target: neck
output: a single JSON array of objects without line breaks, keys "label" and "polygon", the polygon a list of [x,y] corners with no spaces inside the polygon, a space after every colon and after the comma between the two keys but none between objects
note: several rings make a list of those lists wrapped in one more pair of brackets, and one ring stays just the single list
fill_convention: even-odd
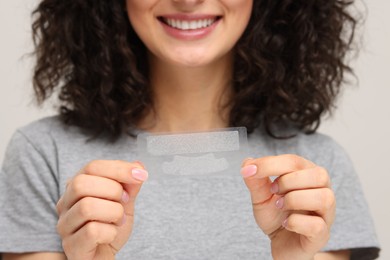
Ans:
[{"label": "neck", "polygon": [[141,128],[154,132],[204,131],[216,128],[228,127],[228,114],[229,110],[227,106],[231,93],[232,58],[230,54],[229,55],[206,66],[193,68],[183,67],[165,63],[150,56],[150,81],[153,93],[153,101],[154,107],[140,124]]}]

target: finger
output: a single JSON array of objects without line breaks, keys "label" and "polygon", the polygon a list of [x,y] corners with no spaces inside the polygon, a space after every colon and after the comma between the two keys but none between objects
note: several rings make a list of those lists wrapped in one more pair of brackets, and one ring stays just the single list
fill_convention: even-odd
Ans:
[{"label": "finger", "polygon": [[241,169],[241,173],[244,177],[244,181],[250,192],[253,207],[253,211],[257,223],[261,228],[265,234],[270,234],[279,228],[281,221],[285,218],[287,213],[283,211],[279,210],[274,206],[276,201],[281,196],[272,194],[270,189],[272,181],[268,178],[245,178],[246,175],[250,175],[257,171],[257,167],[254,165],[250,165]]},{"label": "finger", "polygon": [[[128,215],[132,214],[133,204],[143,182],[147,180],[148,176],[148,172],[143,169],[142,163],[138,162],[131,163],[120,161],[92,161],[80,171],[80,173],[73,178],[67,185],[67,189],[63,197],[59,202],[57,206],[57,210],[60,214],[65,210],[70,208],[75,203],[84,196],[99,197],[110,199],[104,192],[111,192],[115,190],[118,192],[118,189],[108,189],[103,185],[95,185],[93,190],[86,191],[85,187],[89,185],[86,176],[99,177],[103,179],[112,180],[116,182],[121,182],[125,191],[121,196],[126,205],[126,211]],[[73,184],[78,192],[75,193],[70,190]],[[118,194],[113,197],[118,198]]]},{"label": "finger", "polygon": [[80,174],[84,174],[98,176],[114,180],[121,183],[125,184],[129,184],[133,183],[135,184],[139,184],[145,181],[148,177],[148,173],[144,169],[142,164],[138,162],[133,162],[133,163],[122,161],[98,160],[100,161],[93,161],[86,165],[80,172]]},{"label": "finger", "polygon": [[92,259],[95,253],[95,251],[98,245],[109,244],[113,242],[117,236],[118,230],[116,226],[111,224],[96,222],[90,222],[85,225],[73,235],[65,237],[62,244],[65,252],[69,258],[76,259]]},{"label": "finger", "polygon": [[252,202],[255,206],[260,206],[269,200],[273,195],[271,192],[271,186],[272,182],[271,181],[268,177],[264,178],[246,178],[244,177],[253,174],[257,173],[257,167],[254,165],[249,165],[241,169],[241,173],[244,178],[244,181],[250,193]]},{"label": "finger", "polygon": [[329,176],[326,170],[322,167],[316,166],[316,167],[294,172],[289,173],[281,176],[276,179],[272,184],[271,189],[272,193],[280,194],[284,194],[294,190],[298,190],[318,188],[330,188],[330,181]]},{"label": "finger", "polygon": [[107,200],[100,199],[91,197],[85,197],[79,201],[59,219],[57,227],[58,233],[63,237],[65,237],[76,232],[79,229],[88,222],[93,221],[101,222],[110,224],[114,224],[118,226],[122,225],[124,221],[124,210],[123,206],[119,203]]},{"label": "finger", "polygon": [[124,203],[125,214],[129,217],[133,217],[134,216],[134,212],[135,202],[137,196],[142,186],[142,184],[125,184],[123,185],[125,192],[126,190],[127,198],[127,199]]},{"label": "finger", "polygon": [[304,244],[303,246],[308,250],[316,252],[325,245],[329,238],[330,232],[329,227],[321,217],[317,216],[298,214],[294,213],[289,216],[283,223],[284,228],[289,231],[297,233],[303,235],[306,239],[301,240]]},{"label": "finger", "polygon": [[282,155],[265,157],[255,159],[249,159],[244,162],[244,166],[254,165],[258,168],[256,174],[252,175],[245,176],[243,177],[250,178],[262,178],[274,176],[280,176],[289,173],[305,169],[312,168],[316,166],[314,163],[299,156],[291,154]]},{"label": "finger", "polygon": [[287,193],[284,197],[279,198],[275,203],[278,208],[285,210],[297,211],[301,210],[313,212],[324,219],[325,222],[330,226],[333,221],[335,208],[335,200],[334,193],[328,188],[322,188],[320,189],[300,190]]},{"label": "finger", "polygon": [[106,178],[98,176],[87,175],[85,174],[81,174],[75,176],[72,181],[70,181],[68,185],[67,190],[62,198],[58,203],[62,210],[66,210],[70,208],[78,201],[82,198],[87,197],[94,197],[114,201],[120,202],[126,195],[121,184],[116,181]]},{"label": "finger", "polygon": [[124,201],[125,210],[125,214],[129,217],[133,217],[134,211],[134,205],[136,197],[138,194],[144,181],[148,180],[148,172],[143,168],[143,164],[137,161],[137,162],[130,163],[122,161],[93,161],[85,167],[82,172],[115,180],[121,183],[126,193],[125,194],[126,201]]},{"label": "finger", "polygon": [[56,210],[59,217],[62,213],[63,211],[63,197],[60,197],[60,198],[57,203],[56,206]]}]

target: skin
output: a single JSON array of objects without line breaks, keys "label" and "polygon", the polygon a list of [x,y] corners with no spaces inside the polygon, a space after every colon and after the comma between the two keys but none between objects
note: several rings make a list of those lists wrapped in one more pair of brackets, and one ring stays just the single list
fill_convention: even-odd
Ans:
[{"label": "skin", "polygon": [[[131,0],[127,0],[127,11],[132,26],[147,47],[154,59],[161,63],[167,63],[171,66],[175,65],[182,68],[198,68],[210,65],[221,58],[225,58],[227,53],[230,53],[239,38],[242,34],[249,20],[253,2],[253,0],[147,0],[143,1]],[[179,13],[182,14],[205,14],[224,17],[213,33],[205,38],[196,40],[185,40],[177,39],[168,35],[163,29],[160,23],[156,18],[160,16]]]},{"label": "skin", "polygon": [[[127,0],[127,10],[131,24],[150,51],[148,57],[150,64],[151,86],[154,92],[155,112],[150,112],[139,124],[139,128],[152,132],[191,131],[228,127],[227,111],[222,108],[231,95],[230,78],[232,74],[233,53],[232,48],[244,31],[250,16],[253,0]],[[349,259],[349,250],[333,252],[317,253],[326,243],[329,237],[329,231],[335,217],[335,198],[330,186],[329,176],[326,170],[303,158],[293,155],[282,155],[270,157],[247,159],[243,164],[241,173],[251,195],[255,220],[264,233],[270,237],[273,257],[278,260],[291,259],[341,260]],[[57,206],[59,217],[57,229],[63,240],[66,255],[59,253],[9,254],[3,256],[4,260],[17,259],[31,260],[38,259],[113,259],[131,235],[134,215],[134,204],[138,193],[147,177],[147,172],[142,171],[136,175],[144,180],[138,180],[132,174],[134,169],[145,170],[142,163],[117,161],[92,161],[81,170],[69,182]],[[193,41],[184,41],[172,38],[163,32],[155,16],[172,13],[202,13],[222,15],[223,20],[213,33],[204,39]],[[273,185],[269,176],[278,176]]]},{"label": "skin", "polygon": [[[330,235],[330,228],[335,218],[335,197],[330,185],[329,175],[325,169],[316,165],[312,162],[296,155],[289,154],[245,160],[241,172],[251,195],[254,216],[257,224],[270,239],[273,258],[278,260],[291,259],[349,259],[349,251],[344,251],[324,253],[318,253],[326,244]],[[270,181],[270,176],[278,176],[274,182]]]},{"label": "skin", "polygon": [[[154,91],[154,103],[156,114],[151,113],[139,123],[139,127],[151,132],[208,130],[208,129],[227,126],[226,111],[220,111],[231,93],[231,81],[233,56],[232,49],[244,31],[249,20],[252,6],[252,0],[226,0],[220,1],[186,0],[169,1],[159,0],[139,1],[127,0],[127,11],[131,24],[141,39],[148,48],[151,80],[151,85]],[[205,38],[192,41],[185,41],[174,38],[166,34],[156,17],[163,15],[174,14],[178,13],[193,14],[205,14],[223,16],[218,26],[212,34]]]}]

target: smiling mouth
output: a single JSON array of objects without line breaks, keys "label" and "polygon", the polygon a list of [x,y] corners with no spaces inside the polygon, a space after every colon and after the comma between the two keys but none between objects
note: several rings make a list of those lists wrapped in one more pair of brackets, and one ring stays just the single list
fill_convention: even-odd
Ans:
[{"label": "smiling mouth", "polygon": [[218,17],[206,19],[186,20],[175,19],[162,17],[158,17],[159,20],[163,23],[173,28],[180,30],[188,31],[189,30],[196,30],[209,27],[211,26],[219,20],[222,18]]}]

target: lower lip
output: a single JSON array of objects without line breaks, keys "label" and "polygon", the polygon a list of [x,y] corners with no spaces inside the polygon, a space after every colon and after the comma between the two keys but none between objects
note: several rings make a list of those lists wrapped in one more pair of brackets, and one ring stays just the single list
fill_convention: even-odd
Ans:
[{"label": "lower lip", "polygon": [[212,33],[215,29],[219,23],[221,19],[218,19],[218,20],[208,27],[198,29],[186,30],[181,30],[170,26],[161,21],[159,21],[162,25],[165,31],[171,36],[177,39],[184,40],[198,40],[206,37]]}]

